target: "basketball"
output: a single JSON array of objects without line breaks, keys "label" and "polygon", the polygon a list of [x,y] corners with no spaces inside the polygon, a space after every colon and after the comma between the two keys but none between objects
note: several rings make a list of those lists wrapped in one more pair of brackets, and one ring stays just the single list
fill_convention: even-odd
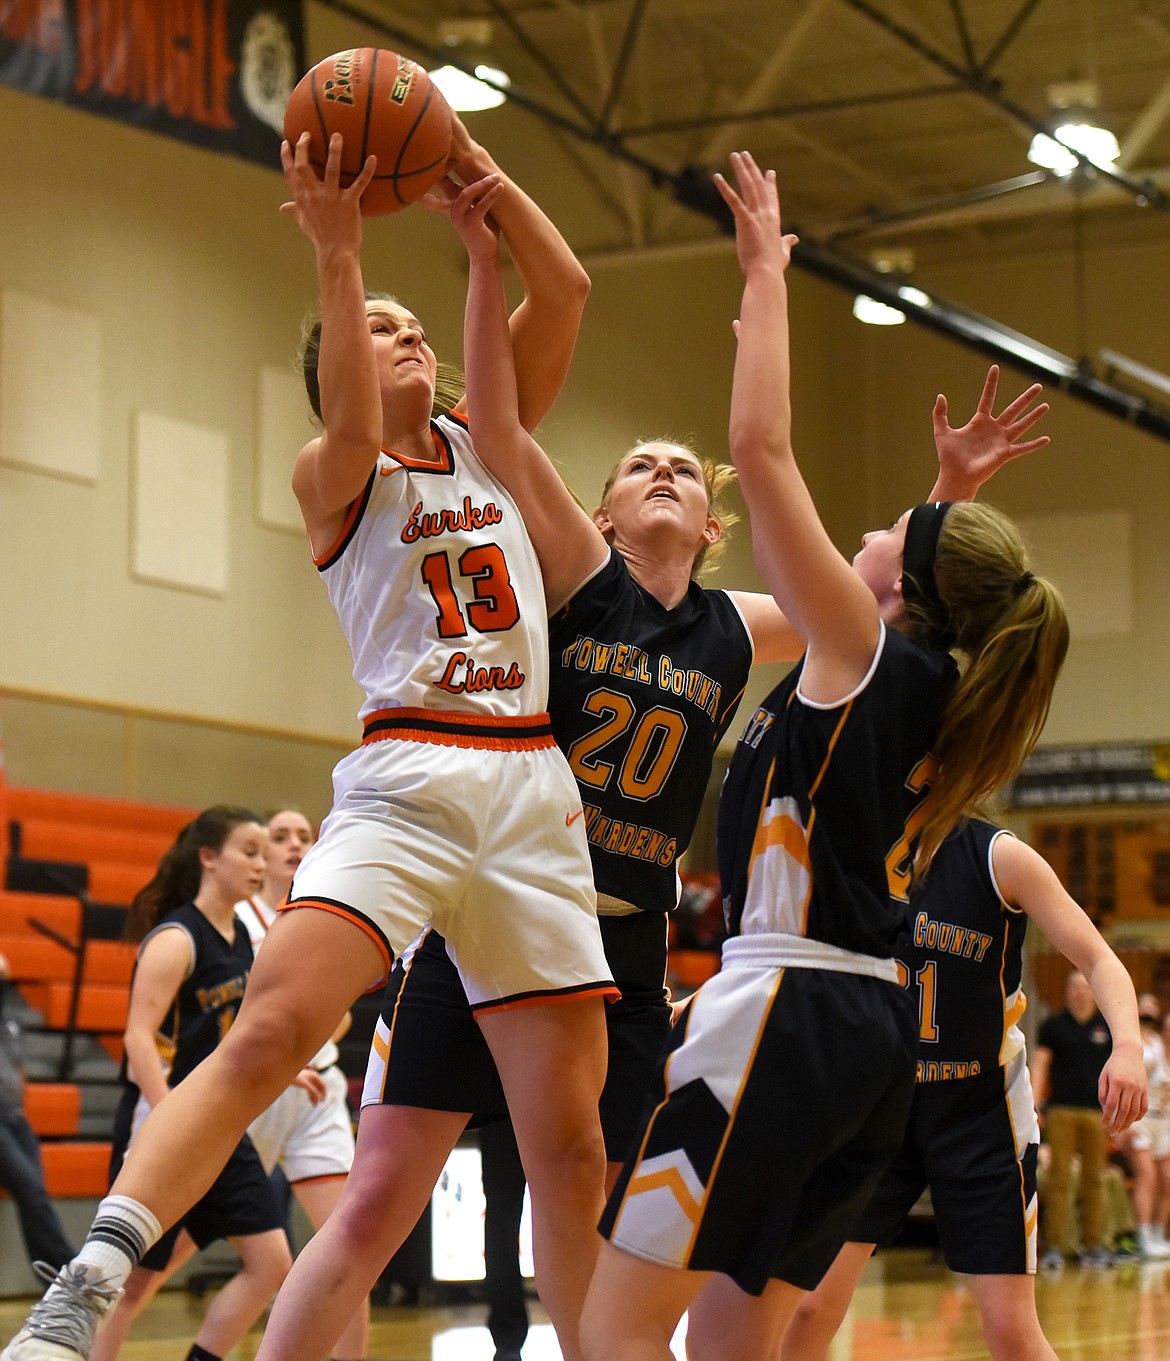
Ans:
[{"label": "basketball", "polygon": [[294,88],[285,111],[283,134],[293,148],[304,131],[310,132],[309,159],[317,174],[323,177],[331,134],[340,133],[343,137],[341,186],[352,184],[370,154],[377,157],[376,175],[361,196],[361,212],[369,217],[397,212],[421,198],[442,176],[452,142],[452,115],[449,105],[420,65],[389,50],[360,48],[333,54],[310,69]]}]

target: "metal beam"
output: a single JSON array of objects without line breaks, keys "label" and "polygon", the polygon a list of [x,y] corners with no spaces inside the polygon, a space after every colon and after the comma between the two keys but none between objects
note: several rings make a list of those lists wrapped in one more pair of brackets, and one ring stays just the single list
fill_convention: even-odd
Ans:
[{"label": "metal beam", "polygon": [[1127,131],[1120,145],[1119,165],[1128,169],[1142,153],[1170,116],[1170,76],[1165,81]]},{"label": "metal beam", "polygon": [[[901,310],[909,319],[1053,386],[1115,417],[1170,442],[1170,410],[1097,379],[1087,362],[1080,363],[993,320],[924,290],[926,302],[903,294],[908,281],[878,272],[867,263],[805,235],[793,253],[793,265],[853,293],[863,292]],[[584,142],[600,147],[612,156],[638,168],[656,188],[668,191],[678,202],[713,221],[728,238],[734,235],[734,220],[707,173],[691,168],[674,173],[630,152],[616,136],[600,134],[596,127],[576,125],[571,120],[510,88],[509,94],[521,107]],[[405,30],[366,14],[347,0],[319,0],[435,60],[447,56]]]},{"label": "metal beam", "polygon": [[961,44],[969,69],[973,72],[979,71],[979,65],[975,52],[965,14],[962,7],[962,0],[949,0]]},{"label": "metal beam", "polygon": [[[669,120],[623,127],[617,131],[626,140],[669,133],[792,118],[803,115],[833,112],[953,95],[962,88],[953,82],[912,89],[859,94],[837,98],[807,101],[761,108],[738,108],[735,112]],[[720,160],[736,146],[730,134],[722,133],[708,143],[699,159],[706,165]],[[710,149],[721,143],[726,149],[712,156]]]},{"label": "metal beam", "polygon": [[598,122],[599,131],[605,132],[610,129],[613,112],[620,97],[646,8],[647,0],[633,0],[632,6],[608,92]]},{"label": "metal beam", "polygon": [[508,8],[498,0],[488,0],[489,7],[505,25],[522,48],[533,59],[555,87],[577,113],[587,120],[592,120],[594,113],[565,79],[561,71],[534,41]]},{"label": "metal beam", "polygon": [[[989,103],[1008,114],[1023,127],[1034,133],[1048,133],[1048,128],[1027,110],[1008,99],[1001,92],[999,83],[981,72],[969,72],[932,47],[913,31],[867,0],[840,0],[847,6],[863,16],[934,65],[946,72]],[[1123,187],[1142,206],[1152,206],[1164,211],[1170,210],[1170,199],[1155,185],[1146,181],[1138,182],[1120,171],[1101,168],[1073,148],[1068,149],[1086,173],[1111,181]]]},{"label": "metal beam", "polygon": [[1041,0],[1023,0],[1019,10],[1006,27],[1001,35],[984,58],[978,69],[983,76],[989,75],[1022,29],[1025,23]]}]

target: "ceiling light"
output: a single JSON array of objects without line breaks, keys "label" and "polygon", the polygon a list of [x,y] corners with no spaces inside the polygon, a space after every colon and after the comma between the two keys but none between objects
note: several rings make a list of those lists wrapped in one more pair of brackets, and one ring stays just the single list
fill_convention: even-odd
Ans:
[{"label": "ceiling light", "polygon": [[898,309],[864,294],[855,295],[852,312],[855,318],[867,324],[887,326],[902,324],[906,319],[905,314]]},{"label": "ceiling light", "polygon": [[1115,134],[1095,122],[1092,116],[1098,105],[1099,91],[1093,80],[1072,80],[1048,85],[1046,92],[1048,106],[1052,113],[1049,123],[1051,133],[1036,133],[1026,154],[1031,162],[1059,176],[1065,176],[1076,170],[1081,163],[1072,151],[1078,152],[1099,169],[1113,169],[1120,155],[1120,148]]},{"label": "ceiling light", "polygon": [[1084,114],[1074,121],[1064,121],[1054,128],[1052,135],[1041,133],[1034,135],[1027,154],[1029,161],[1060,176],[1065,176],[1076,170],[1081,161],[1072,152],[1077,151],[1099,169],[1113,169],[1120,155],[1120,147],[1116,137],[1110,130],[1084,121]]},{"label": "ceiling light", "polygon": [[505,88],[510,84],[509,77],[501,70],[482,64],[477,64],[474,77],[456,66],[446,65],[430,72],[431,80],[444,96],[453,109],[459,112],[472,112],[497,107],[506,100]]},{"label": "ceiling light", "polygon": [[924,291],[911,285],[906,285],[898,288],[898,296],[902,301],[922,307],[929,307],[933,305],[931,297]]}]

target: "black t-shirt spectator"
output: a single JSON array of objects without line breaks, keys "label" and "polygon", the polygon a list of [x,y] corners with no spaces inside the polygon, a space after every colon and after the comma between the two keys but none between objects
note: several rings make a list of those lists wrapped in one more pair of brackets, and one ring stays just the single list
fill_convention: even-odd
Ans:
[{"label": "black t-shirt spectator", "polygon": [[1051,1051],[1048,1106],[1099,1109],[1098,1087],[1101,1071],[1111,1052],[1111,1036],[1104,1018],[1097,1012],[1084,1023],[1078,1021],[1066,1008],[1046,1019],[1039,1029],[1038,1044]]}]

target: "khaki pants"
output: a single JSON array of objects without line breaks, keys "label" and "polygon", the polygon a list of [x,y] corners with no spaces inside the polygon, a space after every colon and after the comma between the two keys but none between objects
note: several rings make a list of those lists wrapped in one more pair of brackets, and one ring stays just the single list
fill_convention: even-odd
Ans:
[{"label": "khaki pants", "polygon": [[1099,1109],[1071,1107],[1048,1107],[1045,1134],[1051,1151],[1045,1197],[1046,1240],[1049,1247],[1069,1254],[1076,1246],[1070,1240],[1074,1156],[1078,1156],[1080,1165],[1079,1192],[1081,1235],[1086,1249],[1104,1246],[1104,1207],[1102,1179],[1107,1153],[1107,1138]]}]

